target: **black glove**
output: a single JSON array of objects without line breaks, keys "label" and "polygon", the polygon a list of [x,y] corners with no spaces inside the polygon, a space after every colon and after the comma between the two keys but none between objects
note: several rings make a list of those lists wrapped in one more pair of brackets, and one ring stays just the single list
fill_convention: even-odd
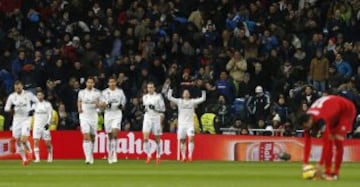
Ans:
[{"label": "black glove", "polygon": [[112,104],[113,103],[108,103],[107,106],[107,108],[111,108]]},{"label": "black glove", "polygon": [[49,128],[49,124],[46,124],[44,127],[45,130],[48,130]]},{"label": "black glove", "polygon": [[123,105],[121,104],[119,104],[118,107],[118,109],[122,110],[123,109]]},{"label": "black glove", "polygon": [[33,116],[35,111],[33,109],[29,111],[28,114],[29,117]]},{"label": "black glove", "polygon": [[14,110],[15,106],[13,103],[11,106],[11,110]]},{"label": "black glove", "polygon": [[154,110],[155,108],[155,106],[150,104],[149,107],[149,108]]}]

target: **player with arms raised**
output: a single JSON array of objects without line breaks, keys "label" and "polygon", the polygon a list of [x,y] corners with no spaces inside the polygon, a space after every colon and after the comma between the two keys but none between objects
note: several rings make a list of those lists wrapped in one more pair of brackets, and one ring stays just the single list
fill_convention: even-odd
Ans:
[{"label": "player with arms raised", "polygon": [[101,106],[105,109],[104,114],[104,121],[105,131],[108,135],[108,164],[117,163],[117,141],[118,133],[121,128],[122,115],[122,111],[126,103],[126,98],[124,93],[122,89],[117,88],[116,83],[116,79],[112,76],[108,81],[108,85],[109,87],[102,92],[102,99]]},{"label": "player with arms raised", "polygon": [[13,114],[12,129],[12,135],[16,142],[16,148],[20,155],[22,159],[22,165],[26,165],[30,163],[32,159],[32,151],[29,143],[28,142],[28,138],[30,134],[31,119],[34,113],[34,105],[37,101],[35,95],[30,92],[23,90],[23,84],[19,81],[14,82],[14,88],[15,92],[9,95],[4,109],[6,113],[13,111],[14,115]]},{"label": "player with arms raised", "polygon": [[47,147],[48,151],[48,162],[52,162],[53,158],[53,148],[51,142],[51,137],[49,129],[49,125],[51,121],[52,117],[52,113],[53,109],[50,103],[44,99],[44,94],[40,89],[36,94],[38,101],[35,105],[34,122],[33,133],[34,145],[35,161],[33,162],[40,162],[40,151],[39,146],[40,138],[43,138]]},{"label": "player with arms raised", "polygon": [[93,164],[94,162],[93,154],[94,144],[96,134],[98,119],[98,114],[97,110],[100,105],[99,104],[100,99],[101,95],[100,91],[94,88],[95,82],[94,77],[88,77],[86,83],[86,88],[79,91],[78,96],[78,108],[80,123],[81,131],[83,135],[83,149],[85,156],[85,164]]},{"label": "player with arms raised", "polygon": [[[305,143],[304,152],[304,165],[308,165],[311,148],[311,142],[310,131],[314,130],[322,133],[323,147],[321,157],[318,166],[318,176],[326,180],[337,180],[343,157],[344,147],[343,142],[346,137],[346,134],[351,131],[356,112],[355,105],[348,99],[338,96],[331,95],[322,97],[315,101],[309,109],[306,114],[299,117],[299,122],[304,128]],[[336,148],[335,163],[334,171],[331,171],[332,166],[333,148],[334,144]],[[321,168],[325,163],[325,174],[321,176]]]},{"label": "player with arms raised", "polygon": [[202,95],[200,98],[192,99],[190,97],[190,93],[188,90],[184,90],[182,95],[182,99],[180,98],[174,98],[172,95],[173,91],[171,88],[168,93],[168,99],[172,102],[177,104],[178,108],[178,125],[177,136],[180,141],[180,148],[182,159],[182,161],[186,161],[186,137],[188,137],[188,160],[192,162],[192,156],[194,148],[194,118],[193,116],[195,111],[195,107],[199,104],[205,101],[206,97],[206,92],[202,90]]},{"label": "player with arms raised", "polygon": [[166,111],[165,110],[165,106],[163,98],[161,95],[155,92],[155,87],[154,83],[151,82],[147,83],[147,94],[143,95],[142,100],[145,112],[144,116],[143,125],[143,129],[142,129],[144,141],[144,151],[147,155],[147,157],[146,164],[150,163],[152,157],[150,149],[149,139],[149,135],[151,131],[155,137],[156,147],[156,163],[159,164],[160,162],[160,154],[161,156],[160,149],[161,151],[160,144],[160,139],[162,134],[161,119],[161,114]]}]

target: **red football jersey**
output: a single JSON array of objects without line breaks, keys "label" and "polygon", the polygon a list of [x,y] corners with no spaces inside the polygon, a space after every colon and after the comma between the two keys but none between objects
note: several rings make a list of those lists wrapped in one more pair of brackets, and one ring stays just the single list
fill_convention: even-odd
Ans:
[{"label": "red football jersey", "polygon": [[314,122],[317,122],[322,119],[325,123],[326,128],[332,132],[337,129],[341,126],[340,130],[348,132],[352,130],[352,126],[356,113],[356,109],[354,104],[349,100],[340,96],[330,95],[332,96],[325,96],[320,98],[313,103],[307,112],[307,113],[312,115]]}]

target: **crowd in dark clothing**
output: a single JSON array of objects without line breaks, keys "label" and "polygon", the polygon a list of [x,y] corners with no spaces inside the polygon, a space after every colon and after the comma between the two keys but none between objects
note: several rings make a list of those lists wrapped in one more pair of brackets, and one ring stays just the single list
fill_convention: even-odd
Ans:
[{"label": "crowd in dark clothing", "polygon": [[[87,76],[95,76],[96,88],[101,90],[107,87],[107,79],[111,76],[116,76],[119,87],[123,89],[128,100],[124,115],[123,123],[127,130],[140,130],[142,125],[141,97],[147,82],[154,82],[159,93],[166,94],[170,88],[174,89],[175,96],[180,96],[183,90],[188,89],[193,97],[199,97],[202,89],[207,91],[207,101],[196,108],[198,117],[205,113],[216,113],[215,125],[217,133],[221,133],[221,128],[230,128],[239,129],[240,134],[251,134],[251,128],[284,128],[287,135],[294,135],[295,129],[302,129],[295,122],[296,116],[304,112],[320,95],[342,93],[357,102],[358,92],[360,88],[360,2],[356,0],[244,0],[240,1],[230,0],[106,0],[0,0],[0,97],[4,103],[7,95],[13,91],[14,80],[21,80],[27,90],[35,90],[38,86],[45,90],[46,96],[56,110],[62,107],[61,111],[67,114],[57,129],[77,129],[78,125],[76,101],[79,89],[83,88]],[[164,122],[164,131],[175,131],[170,124],[176,119],[176,108],[167,102],[167,110]],[[355,124],[354,131],[360,130]]]}]

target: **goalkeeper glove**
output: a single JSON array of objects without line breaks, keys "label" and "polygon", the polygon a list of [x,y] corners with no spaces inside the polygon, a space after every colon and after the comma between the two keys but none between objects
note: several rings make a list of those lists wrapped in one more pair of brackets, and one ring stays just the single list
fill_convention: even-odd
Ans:
[{"label": "goalkeeper glove", "polygon": [[28,114],[29,117],[33,116],[35,111],[33,109],[29,111]]},{"label": "goalkeeper glove", "polygon": [[44,127],[45,130],[48,130],[49,128],[49,124],[46,124]]},{"label": "goalkeeper glove", "polygon": [[118,109],[122,110],[123,109],[123,105],[121,104],[119,104],[118,107]]},{"label": "goalkeeper glove", "polygon": [[149,108],[154,110],[155,108],[155,106],[150,104],[149,107]]},{"label": "goalkeeper glove", "polygon": [[11,106],[11,110],[14,110],[15,106],[13,103]]}]

